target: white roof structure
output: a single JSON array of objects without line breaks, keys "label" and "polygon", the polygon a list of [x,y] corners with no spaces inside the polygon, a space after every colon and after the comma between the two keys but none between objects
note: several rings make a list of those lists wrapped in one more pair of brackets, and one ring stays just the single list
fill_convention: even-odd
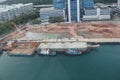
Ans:
[{"label": "white roof structure", "polygon": [[29,13],[27,12],[32,11],[33,3],[29,3],[25,4],[20,3],[20,4],[4,5],[0,5],[0,23],[2,23],[4,21],[13,19],[13,18],[18,16],[23,13]]},{"label": "white roof structure", "polygon": [[41,43],[38,48],[39,49],[70,49],[81,48],[84,49],[82,48],[87,48],[88,46],[86,42],[76,42],[72,43],[66,42],[64,43]]},{"label": "white roof structure", "polygon": [[49,21],[49,17],[61,16],[65,17],[65,14],[64,9],[55,9],[54,7],[51,7],[47,8],[41,8],[40,11],[40,18],[42,22],[48,22]]},{"label": "white roof structure", "polygon": [[0,4],[1,3],[5,1],[7,0],[0,0]]},{"label": "white roof structure", "polygon": [[19,3],[21,4],[17,4],[7,5],[0,5],[0,9],[8,10],[16,8],[19,8],[23,6],[32,5],[32,3],[24,4]]},{"label": "white roof structure", "polygon": [[40,11],[52,10],[54,10],[54,7],[51,7],[47,8],[41,8]]}]

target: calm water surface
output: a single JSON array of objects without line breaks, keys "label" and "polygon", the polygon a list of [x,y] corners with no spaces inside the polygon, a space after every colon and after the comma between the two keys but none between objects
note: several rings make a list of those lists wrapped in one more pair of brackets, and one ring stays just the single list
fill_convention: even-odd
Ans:
[{"label": "calm water surface", "polygon": [[120,45],[102,45],[101,47],[92,51],[87,54],[80,56],[74,57],[70,57],[62,55],[58,55],[55,57],[41,57],[36,55],[33,57],[11,57],[7,55],[5,53],[0,56],[0,80],[120,80]]}]

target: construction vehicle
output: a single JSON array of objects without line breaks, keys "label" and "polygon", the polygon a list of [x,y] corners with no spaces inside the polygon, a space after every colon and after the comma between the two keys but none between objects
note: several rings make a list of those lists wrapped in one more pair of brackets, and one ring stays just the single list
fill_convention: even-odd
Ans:
[{"label": "construction vehicle", "polygon": [[40,46],[39,45],[39,43],[37,42],[30,42],[31,46],[36,47]]},{"label": "construction vehicle", "polygon": [[13,22],[10,23],[14,26],[14,29],[15,27],[17,31],[20,32],[20,28]]}]

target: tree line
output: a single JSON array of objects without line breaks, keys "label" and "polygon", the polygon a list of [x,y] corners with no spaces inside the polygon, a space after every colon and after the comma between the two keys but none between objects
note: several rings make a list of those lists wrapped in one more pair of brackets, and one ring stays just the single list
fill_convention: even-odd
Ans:
[{"label": "tree line", "polygon": [[49,17],[49,23],[57,23],[64,22],[64,18],[61,16],[56,16],[54,17]]}]

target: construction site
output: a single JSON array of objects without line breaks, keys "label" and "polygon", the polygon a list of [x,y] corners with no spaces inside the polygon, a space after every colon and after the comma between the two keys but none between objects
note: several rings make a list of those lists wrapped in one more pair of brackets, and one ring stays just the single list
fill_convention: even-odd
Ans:
[{"label": "construction site", "polygon": [[[120,43],[120,24],[107,22],[83,22],[81,23],[60,23],[45,25],[28,25],[21,28],[20,28],[14,23],[12,23],[16,29],[16,31],[11,33],[12,34],[7,35],[0,40],[1,46],[1,50],[5,50],[9,52],[7,53],[10,55],[32,55],[39,47],[40,54],[42,54],[42,52],[49,55],[51,51],[52,52],[63,51],[70,53],[68,54],[81,54],[82,49],[84,51],[91,47],[98,47],[98,45],[91,45],[87,43]],[[72,46],[74,47],[71,47]]]}]

